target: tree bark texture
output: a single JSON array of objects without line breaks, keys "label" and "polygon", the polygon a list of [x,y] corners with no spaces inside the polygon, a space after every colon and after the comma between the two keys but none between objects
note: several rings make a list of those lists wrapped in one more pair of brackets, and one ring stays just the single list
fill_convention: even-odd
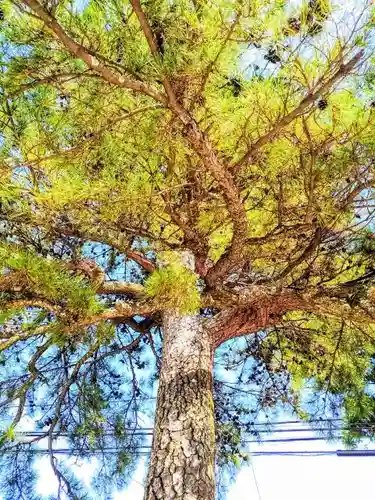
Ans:
[{"label": "tree bark texture", "polygon": [[215,449],[214,412],[212,393],[212,347],[209,335],[203,328],[199,315],[181,316],[174,312],[164,313],[164,339],[163,354],[158,393],[154,436],[144,500],[169,500],[173,499],[196,500],[213,500],[215,496],[215,486],[214,471]]}]

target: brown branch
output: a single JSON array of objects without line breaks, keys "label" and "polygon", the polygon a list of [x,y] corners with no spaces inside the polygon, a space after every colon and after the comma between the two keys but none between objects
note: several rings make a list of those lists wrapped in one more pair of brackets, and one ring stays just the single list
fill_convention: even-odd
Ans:
[{"label": "brown branch", "polygon": [[237,171],[242,166],[253,159],[260,148],[272,141],[281,131],[284,128],[297,118],[308,112],[318,98],[333,87],[337,83],[350,73],[358,63],[364,55],[364,51],[362,49],[347,62],[349,63],[342,63],[336,73],[324,82],[313,92],[309,92],[296,108],[282,118],[277,121],[269,131],[258,139],[241,159],[236,164],[232,166],[233,171]]},{"label": "brown branch", "polygon": [[220,297],[204,297],[207,304],[219,308],[223,305],[223,310],[205,325],[211,334],[213,343],[217,347],[228,340],[255,332],[279,324],[286,313],[294,311],[304,311],[341,319],[367,325],[375,323],[375,308],[365,301],[357,306],[350,306],[345,299],[350,298],[353,291],[349,286],[343,286],[321,287],[316,290],[300,293],[287,289],[279,291],[274,287],[265,287],[261,285],[254,285],[232,294],[232,303],[228,295],[224,297],[224,305]]},{"label": "brown branch", "polygon": [[248,221],[246,211],[241,199],[238,189],[231,174],[219,160],[216,152],[213,148],[207,135],[200,130],[195,120],[188,115],[183,114],[179,116],[185,125],[185,133],[188,141],[202,161],[205,167],[211,174],[220,186],[222,194],[226,203],[233,225],[233,235],[230,247],[227,251],[210,270],[207,275],[207,282],[211,287],[225,275],[234,267],[243,261],[246,253],[246,241],[248,234]]},{"label": "brown branch", "polygon": [[[129,282],[118,281],[118,280],[105,281],[105,274],[102,268],[92,259],[84,259],[80,260],[76,260],[65,263],[65,267],[74,271],[81,271],[84,275],[88,277],[95,287],[97,292],[103,294],[117,293],[132,294],[139,296],[144,294],[144,289],[142,285]],[[153,272],[156,268],[156,266],[139,252],[128,252],[127,257],[141,265],[146,270]]]},{"label": "brown branch", "polygon": [[92,78],[99,78],[99,75],[87,72],[77,73],[66,72],[68,73],[58,73],[50,75],[49,76],[34,80],[30,82],[22,84],[19,88],[12,92],[7,96],[10,98],[14,98],[25,91],[32,89],[38,86],[49,84],[63,84],[68,82],[77,78],[87,77]]},{"label": "brown branch", "polygon": [[132,295],[136,297],[141,297],[145,295],[145,291],[144,287],[140,284],[133,283],[113,280],[114,281],[107,281],[103,282],[99,288],[97,289],[97,293],[102,294],[121,294]]},{"label": "brown branch", "polygon": [[[146,258],[144,256],[141,252],[135,251],[129,251],[129,240],[124,243],[122,232],[114,231],[110,234],[110,229],[105,232],[98,227],[82,230],[81,228],[72,226],[72,222],[69,220],[69,226],[65,227],[53,226],[53,229],[59,234],[65,236],[74,236],[83,239],[89,239],[97,242],[104,243],[116,249],[121,253],[126,255],[130,259],[135,261],[147,271],[152,273],[156,268],[155,264]],[[120,229],[127,231],[134,236],[141,236],[145,238],[154,239],[154,235],[141,228],[127,226]],[[175,247],[166,240],[159,238],[159,243],[164,243],[168,249],[175,249]],[[43,225],[43,220],[37,220],[37,224]]]},{"label": "brown branch", "polygon": [[354,202],[357,196],[364,190],[368,188],[373,187],[375,186],[375,180],[373,179],[371,180],[366,182],[360,183],[358,183],[356,187],[351,191],[345,199],[340,202],[339,206],[340,210],[344,210],[345,209]]},{"label": "brown branch", "polygon": [[27,307],[32,307],[46,310],[52,312],[56,314],[63,312],[62,308],[45,300],[34,298],[36,299],[12,299],[0,305],[0,309],[4,310],[9,309],[23,309]]},{"label": "brown branch", "polygon": [[250,292],[241,297],[237,297],[237,306],[225,309],[216,316],[207,326],[212,338],[214,344],[217,348],[223,343],[231,339],[256,332],[279,323],[283,314],[291,310],[297,310],[308,306],[308,302],[304,299],[288,292],[276,294],[257,286]]},{"label": "brown branch", "polygon": [[[133,9],[137,17],[153,56],[157,62],[161,62],[161,55],[158,48],[156,41],[141,5],[140,0],[130,0]],[[162,74],[162,82],[165,90],[168,97],[168,100],[172,108],[176,108],[180,106],[177,99],[172,86],[170,82],[166,76]]]},{"label": "brown branch", "polygon": [[199,231],[195,231],[193,227],[193,223],[180,209],[179,213],[175,210],[171,203],[170,193],[167,190],[162,197],[165,203],[165,209],[170,217],[172,222],[180,228],[184,235],[184,242],[193,252],[199,260],[206,260],[208,252],[208,247],[204,235],[200,234]]},{"label": "brown branch", "polygon": [[68,325],[60,325],[57,323],[52,323],[48,325],[40,327],[34,330],[23,331],[16,334],[4,341],[0,342],[0,353],[18,342],[27,340],[34,336],[45,335],[49,333],[58,326],[61,333],[68,334],[73,332],[104,321],[118,321],[123,318],[131,318],[135,316],[149,316],[153,314],[158,310],[155,305],[148,303],[133,304],[131,305],[124,303],[117,303],[115,309],[113,310],[106,311],[97,315],[87,317]]},{"label": "brown branch", "polygon": [[142,267],[148,272],[152,272],[156,270],[156,267],[154,263],[145,257],[142,253],[135,251],[131,251],[126,254],[128,259],[132,260],[138,264]]},{"label": "brown branch", "polygon": [[64,267],[72,271],[79,271],[85,275],[92,283],[95,287],[103,284],[105,279],[105,274],[102,268],[92,259],[81,259],[79,260],[74,260],[67,262],[63,262]]},{"label": "brown branch", "polygon": [[0,276],[0,292],[13,293],[17,293],[23,290],[28,287],[29,283],[28,277],[25,272],[19,271],[15,271],[5,275]]},{"label": "brown branch", "polygon": [[[233,178],[226,168],[220,161],[207,135],[200,130],[196,121],[178,101],[169,80],[163,75],[163,84],[168,97],[169,105],[172,110],[184,125],[186,138],[207,169],[218,183],[220,187],[233,223],[233,236],[230,248],[226,253],[207,274],[207,283],[212,286],[233,267],[243,260],[245,252],[245,242],[248,231],[248,222],[245,209],[243,205],[236,185]],[[131,0],[132,7],[137,16],[151,51],[156,60],[160,61],[160,56],[156,42],[139,0]]]},{"label": "brown branch", "polygon": [[131,79],[122,75],[120,77],[100,62],[98,58],[91,54],[89,50],[82,45],[74,41],[64,30],[54,17],[36,0],[22,0],[22,3],[30,8],[51,30],[56,36],[73,55],[83,61],[94,71],[102,76],[107,82],[117,86],[135,91],[151,97],[157,101],[164,104],[166,101],[164,96],[154,91],[142,82]]},{"label": "brown branch", "polygon": [[320,244],[322,237],[322,230],[319,226],[315,232],[314,236],[310,243],[298,258],[290,262],[287,266],[277,277],[273,278],[273,281],[276,281],[282,279],[288,275],[294,269],[309,258]]}]

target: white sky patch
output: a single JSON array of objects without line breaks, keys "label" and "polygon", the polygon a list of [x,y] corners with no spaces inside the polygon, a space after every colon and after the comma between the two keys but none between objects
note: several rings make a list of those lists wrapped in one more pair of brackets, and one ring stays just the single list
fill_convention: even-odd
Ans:
[{"label": "white sky patch", "polygon": [[82,481],[86,488],[88,489],[90,488],[92,479],[98,467],[98,461],[96,457],[91,458],[93,459],[87,460],[77,460],[73,458],[66,461],[77,478]]},{"label": "white sky patch", "polygon": [[[38,473],[38,479],[36,485],[36,492],[42,496],[47,496],[56,494],[58,483],[50,464],[49,456],[44,456],[35,460],[35,466],[34,466]],[[98,461],[96,457],[89,459],[78,459],[72,457],[65,460],[61,457],[57,456],[58,460],[63,460],[64,464],[68,466],[78,479],[81,480],[87,490],[90,491],[91,483],[93,477],[98,467]]]},{"label": "white sky patch", "polygon": [[[253,457],[253,464],[262,500],[351,500],[355,499],[362,500],[373,500],[375,488],[374,458],[353,458],[325,457],[278,457]],[[230,490],[227,500],[255,500],[259,499],[251,467],[246,467],[241,470],[235,483]],[[327,446],[319,445],[320,450]]]},{"label": "white sky patch", "polygon": [[55,494],[57,490],[58,486],[58,482],[56,477],[50,465],[50,460],[48,456],[44,456],[37,459],[34,466],[38,473],[38,479],[35,486],[36,493],[42,496],[47,496]]},{"label": "white sky patch", "polygon": [[134,474],[131,482],[128,487],[124,490],[115,492],[113,495],[112,500],[122,500],[126,499],[133,500],[143,500],[144,488],[143,486],[146,472],[146,460],[141,460]]}]

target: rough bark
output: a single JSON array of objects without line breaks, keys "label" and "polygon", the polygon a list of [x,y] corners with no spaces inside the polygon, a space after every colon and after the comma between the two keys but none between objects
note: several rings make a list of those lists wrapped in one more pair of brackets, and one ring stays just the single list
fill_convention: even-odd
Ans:
[{"label": "rough bark", "polygon": [[199,315],[181,316],[173,312],[166,312],[164,316],[164,347],[157,402],[155,429],[144,500],[169,499],[200,500],[213,500],[215,496],[214,466],[215,450],[215,440],[212,389],[212,348],[209,334],[203,328]]}]

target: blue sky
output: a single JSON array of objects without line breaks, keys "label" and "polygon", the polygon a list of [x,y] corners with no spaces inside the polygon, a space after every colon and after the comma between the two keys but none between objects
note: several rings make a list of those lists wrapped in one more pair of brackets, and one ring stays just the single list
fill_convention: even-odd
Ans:
[{"label": "blue sky", "polygon": [[[278,500],[315,500],[320,499],[339,500],[352,500],[356,498],[363,500],[373,500],[375,488],[374,458],[325,456],[313,457],[260,456],[251,458],[261,497],[259,497],[251,465],[242,468],[229,491],[228,500]],[[270,450],[278,451],[283,450],[321,450],[334,451],[343,447],[338,443],[329,444],[317,441],[308,444],[300,443],[283,443],[271,445],[264,444],[253,447],[253,451]],[[112,500],[143,500],[143,482],[145,471],[145,463],[141,462],[128,489],[114,493]],[[42,495],[48,495],[55,491],[56,481],[49,466],[48,458],[44,457],[39,462],[40,478],[37,485],[38,492]],[[90,479],[95,472],[95,467],[86,462],[75,468],[77,474],[89,487]],[[301,433],[304,437],[313,436],[313,432],[308,431]],[[292,434],[285,433],[284,437],[292,437]],[[280,437],[279,433],[271,437]],[[375,445],[369,447],[375,450]]]}]

